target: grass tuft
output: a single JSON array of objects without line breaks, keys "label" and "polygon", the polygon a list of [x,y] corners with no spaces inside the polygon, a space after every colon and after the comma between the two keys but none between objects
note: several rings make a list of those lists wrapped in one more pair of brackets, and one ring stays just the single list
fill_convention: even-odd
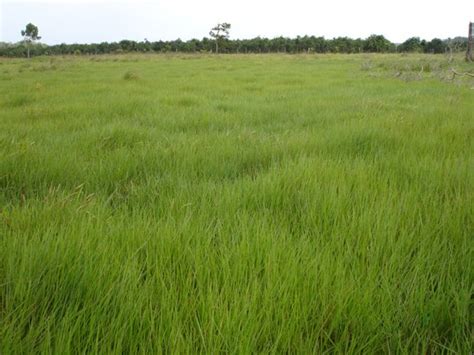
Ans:
[{"label": "grass tuft", "polygon": [[123,76],[123,79],[126,80],[138,80],[140,78],[138,74],[135,72],[131,71],[127,71]]}]

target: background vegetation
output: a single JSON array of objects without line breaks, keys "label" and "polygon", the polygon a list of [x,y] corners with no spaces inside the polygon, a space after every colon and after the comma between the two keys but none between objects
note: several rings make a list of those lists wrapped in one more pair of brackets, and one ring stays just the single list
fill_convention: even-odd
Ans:
[{"label": "background vegetation", "polygon": [[[447,51],[465,51],[467,47],[467,38],[459,37],[452,39],[441,40],[436,38],[429,41],[414,37],[399,45],[394,44],[381,35],[373,35],[365,39],[353,39],[346,37],[342,37],[331,39],[326,39],[322,37],[308,36],[293,38],[279,37],[271,39],[258,37],[253,39],[244,39],[224,40],[219,45],[221,53],[366,53],[414,52],[423,53],[443,53]],[[172,41],[160,41],[150,42],[146,40],[139,42],[128,40],[110,43],[106,42],[93,44],[63,44],[50,46],[43,44],[30,44],[32,55],[99,54],[125,53],[138,52],[181,52],[185,53],[210,52],[215,50],[215,40],[207,38],[201,40],[195,39],[187,41],[178,40]],[[0,56],[15,57],[27,57],[28,47],[23,41],[16,44],[0,43]]]},{"label": "background vegetation", "polygon": [[267,55],[263,56],[165,55],[114,56],[65,58],[0,59],[0,352],[4,354],[40,352],[65,353],[77,352],[208,353],[298,352],[379,353],[469,353],[472,349],[473,249],[473,78],[451,77],[449,67],[469,70],[461,55],[448,64],[444,56],[408,55]]}]

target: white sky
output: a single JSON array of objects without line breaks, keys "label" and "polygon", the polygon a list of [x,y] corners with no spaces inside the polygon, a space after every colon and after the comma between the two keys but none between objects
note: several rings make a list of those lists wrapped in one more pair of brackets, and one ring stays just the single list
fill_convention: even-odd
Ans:
[{"label": "white sky", "polygon": [[160,40],[201,38],[207,36],[210,28],[218,22],[228,22],[232,23],[231,38],[275,37],[281,35],[291,37],[307,34],[329,38],[343,36],[364,38],[372,34],[382,34],[394,42],[401,42],[414,35],[427,39],[467,36],[468,22],[474,20],[474,0],[281,0],[82,0],[0,0],[0,41],[15,42],[21,39],[20,32],[29,21],[38,26],[42,41],[49,44],[62,43],[86,43],[129,39],[141,41],[145,38],[151,41]]}]

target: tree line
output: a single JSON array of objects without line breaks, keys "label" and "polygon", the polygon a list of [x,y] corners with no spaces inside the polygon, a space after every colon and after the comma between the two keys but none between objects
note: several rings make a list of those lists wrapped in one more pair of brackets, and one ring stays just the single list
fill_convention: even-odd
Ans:
[{"label": "tree line", "polygon": [[[360,53],[384,53],[407,52],[434,53],[443,53],[451,51],[465,51],[467,47],[467,38],[461,37],[443,40],[436,38],[429,41],[423,40],[417,37],[413,37],[398,45],[388,40],[382,35],[372,35],[365,39],[353,39],[346,37],[327,39],[323,37],[309,36],[299,36],[295,38],[280,37],[272,38],[257,37],[252,39],[236,39],[220,38],[218,52],[223,53]],[[0,42],[0,56],[7,57],[26,57],[29,52],[32,56],[45,55],[90,55],[123,53],[146,52],[164,53],[169,52],[194,53],[216,52],[216,41],[211,38],[184,40],[179,39],[171,41],[144,41],[123,40],[119,42],[108,42],[85,44],[70,44],[48,45],[23,41],[16,43],[10,43]]]}]

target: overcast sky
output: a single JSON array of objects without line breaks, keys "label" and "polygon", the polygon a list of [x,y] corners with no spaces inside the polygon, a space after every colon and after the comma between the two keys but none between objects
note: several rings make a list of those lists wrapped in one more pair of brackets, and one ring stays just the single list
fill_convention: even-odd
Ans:
[{"label": "overcast sky", "polygon": [[29,21],[38,26],[44,42],[49,44],[62,43],[86,43],[129,39],[141,41],[145,38],[151,41],[161,40],[201,38],[207,36],[210,28],[218,22],[228,22],[232,23],[231,38],[252,38],[258,36],[266,37],[308,35],[323,36],[327,38],[342,36],[365,38],[371,34],[382,34],[392,41],[401,42],[414,35],[427,39],[467,36],[468,22],[474,20],[474,0],[323,0],[143,0],[27,0],[0,0],[0,41],[16,42],[21,39],[20,32]]}]

